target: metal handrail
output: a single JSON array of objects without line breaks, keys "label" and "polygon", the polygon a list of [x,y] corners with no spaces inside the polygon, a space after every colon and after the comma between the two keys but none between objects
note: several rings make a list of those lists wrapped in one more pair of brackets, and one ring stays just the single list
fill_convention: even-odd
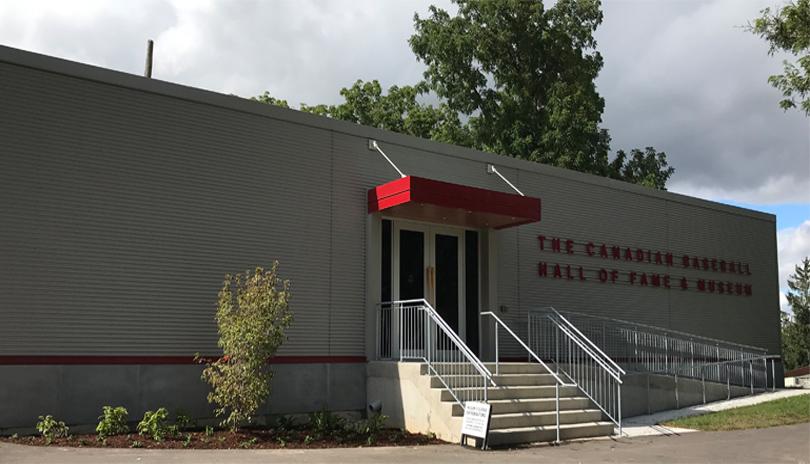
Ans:
[{"label": "metal handrail", "polygon": [[569,383],[565,382],[558,374],[553,372],[547,365],[516,333],[495,314],[490,311],[481,313],[481,316],[487,316],[492,317],[495,322],[495,360],[496,376],[499,371],[499,352],[498,329],[498,325],[505,329],[528,353],[534,359],[548,371],[556,381],[555,386],[556,427],[556,442],[560,443],[560,387],[579,387],[575,382]]},{"label": "metal handrail", "polygon": [[[614,370],[612,366],[605,362],[602,358],[592,351],[584,341],[590,342],[589,339],[580,333],[577,335],[569,329],[569,327],[557,324],[559,329],[569,336],[572,342],[573,342],[581,348],[601,367],[612,377],[619,383],[623,383],[621,377],[625,373],[620,367],[618,370]],[[612,362],[610,358],[607,359]]]},{"label": "metal handrail", "polygon": [[619,319],[582,313],[568,310],[560,311],[552,307],[537,309],[533,311],[539,311],[545,309],[550,309],[559,314],[564,313],[586,318],[594,319],[637,327],[679,336],[688,338],[692,340],[702,340],[706,342],[723,346],[751,349],[767,353],[767,349],[761,347],[722,340],[681,331],[641,323]]},{"label": "metal handrail", "polygon": [[595,351],[603,361],[611,366],[615,373],[614,377],[621,381],[619,377],[627,372],[619,366],[616,362],[601,349],[591,340],[586,336],[572,323],[553,307],[544,307],[546,308],[534,309],[530,309],[529,312],[534,312],[551,311],[571,329],[579,336],[579,340],[583,341],[591,347],[591,351]]},{"label": "metal handrail", "polygon": [[[561,386],[576,386],[576,383],[567,383],[560,378],[557,374],[552,371],[545,362],[520,339],[497,315],[490,311],[491,312],[482,312],[480,316],[490,316],[495,320],[497,324],[504,328],[528,353],[533,358],[549,372]],[[499,366],[497,332],[496,333],[496,343],[495,341],[496,352],[495,357],[496,375],[498,375]]]},{"label": "metal handrail", "polygon": [[[540,346],[553,343],[556,348],[545,352],[549,359],[553,358],[556,369],[561,370],[568,378],[577,383],[578,388],[618,427],[620,437],[622,433],[621,389],[623,382],[622,377],[625,373],[623,369],[582,332],[553,308],[546,308],[542,310],[530,310],[527,314],[529,344],[536,343]],[[552,324],[553,340],[543,338],[541,334],[531,334],[535,330],[541,329],[536,323],[547,320]],[[566,337],[560,341],[560,335]]]},{"label": "metal handrail", "polygon": [[[393,348],[395,336],[399,354],[399,360],[414,359],[423,361],[431,374],[435,376],[458,404],[465,410],[465,396],[488,402],[488,386],[497,386],[490,371],[425,299],[404,300],[378,303],[378,359],[390,359],[394,357]],[[379,353],[384,329],[382,322],[382,311],[385,307],[398,309],[396,322],[399,326],[399,334],[394,336],[393,319],[388,319],[388,337],[384,339],[388,344],[388,357]],[[462,386],[454,386],[447,376],[461,376]],[[480,377],[480,381],[471,381],[472,385],[466,385],[465,377]],[[434,326],[441,333],[435,333],[428,322],[432,322]],[[423,312],[429,319],[424,319],[419,315],[419,311]],[[438,361],[437,358],[447,359],[452,358],[450,362]],[[473,390],[472,394],[461,389]],[[479,397],[474,393],[480,390]],[[408,350],[415,352],[406,354]],[[406,310],[412,311],[405,315]]]}]

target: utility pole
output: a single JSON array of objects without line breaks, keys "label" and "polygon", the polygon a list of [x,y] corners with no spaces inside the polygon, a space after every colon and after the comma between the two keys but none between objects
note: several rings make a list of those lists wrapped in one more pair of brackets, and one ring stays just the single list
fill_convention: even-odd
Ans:
[{"label": "utility pole", "polygon": [[144,76],[148,78],[152,77],[153,50],[154,43],[153,40],[149,39],[148,41],[145,67]]}]

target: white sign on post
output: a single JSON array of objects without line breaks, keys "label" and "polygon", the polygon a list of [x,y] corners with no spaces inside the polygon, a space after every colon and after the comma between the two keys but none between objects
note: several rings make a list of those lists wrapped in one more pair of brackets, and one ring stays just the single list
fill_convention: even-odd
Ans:
[{"label": "white sign on post", "polygon": [[465,435],[479,438],[486,439],[488,431],[491,407],[489,404],[480,402],[466,402],[464,412],[461,432],[462,436]]}]

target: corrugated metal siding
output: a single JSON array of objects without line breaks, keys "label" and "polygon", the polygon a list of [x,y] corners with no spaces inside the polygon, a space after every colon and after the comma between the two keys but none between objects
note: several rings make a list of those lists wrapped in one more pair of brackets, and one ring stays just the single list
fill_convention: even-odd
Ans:
[{"label": "corrugated metal siding", "polygon": [[[4,142],[0,169],[3,224],[1,235],[4,322],[0,342],[3,354],[135,354],[188,354],[215,349],[214,302],[223,274],[281,260],[283,276],[293,281],[295,324],[281,353],[322,354],[329,353],[329,318],[331,198],[330,132],[199,104],[3,64],[0,69],[3,85],[0,136]],[[362,354],[362,334],[356,334],[352,354]]]},{"label": "corrugated metal siding", "polygon": [[[502,191],[511,191],[498,177],[485,174],[485,163],[493,162],[528,195],[543,198],[542,222],[494,232],[498,302],[509,309],[503,317],[521,330],[528,308],[546,306],[630,319],[779,350],[778,284],[776,278],[775,224],[770,217],[553,168],[253,104],[204,92],[43,58],[43,66],[100,79],[108,84],[0,62],[0,137],[4,142],[0,149],[0,313],[0,354],[186,354],[215,350],[214,302],[223,274],[280,259],[283,276],[293,281],[295,324],[281,354],[363,355],[365,347],[366,269],[366,189],[396,178],[392,168],[367,147],[367,137],[378,138],[394,161],[408,174]],[[628,264],[539,252],[536,238],[539,234],[751,261],[755,296],[747,298],[537,278],[539,260],[660,272],[660,267],[638,263]],[[22,54],[14,59],[39,61]]]}]

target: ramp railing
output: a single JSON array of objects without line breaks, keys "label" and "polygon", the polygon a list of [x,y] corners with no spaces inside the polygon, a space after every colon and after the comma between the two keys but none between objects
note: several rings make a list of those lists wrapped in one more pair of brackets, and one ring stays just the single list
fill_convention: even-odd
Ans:
[{"label": "ramp railing", "polygon": [[[726,384],[758,388],[767,388],[769,370],[773,379],[775,356],[768,356],[765,348],[725,341],[669,329],[627,321],[566,311],[557,311],[553,307],[530,311],[530,334],[533,317],[540,321],[547,315],[567,321],[611,359],[627,371],[652,373]],[[533,329],[537,334],[546,333],[546,338],[554,331],[553,327],[545,327],[541,325]],[[545,357],[551,354],[552,346],[547,338],[540,354]]]},{"label": "ramp railing", "polygon": [[491,373],[487,368],[425,299],[408,300],[385,302],[378,305],[377,318],[377,359],[405,361],[412,360],[424,362],[430,374],[438,378],[446,390],[450,392],[454,400],[464,409],[467,401],[488,402],[488,386],[496,386]]}]

